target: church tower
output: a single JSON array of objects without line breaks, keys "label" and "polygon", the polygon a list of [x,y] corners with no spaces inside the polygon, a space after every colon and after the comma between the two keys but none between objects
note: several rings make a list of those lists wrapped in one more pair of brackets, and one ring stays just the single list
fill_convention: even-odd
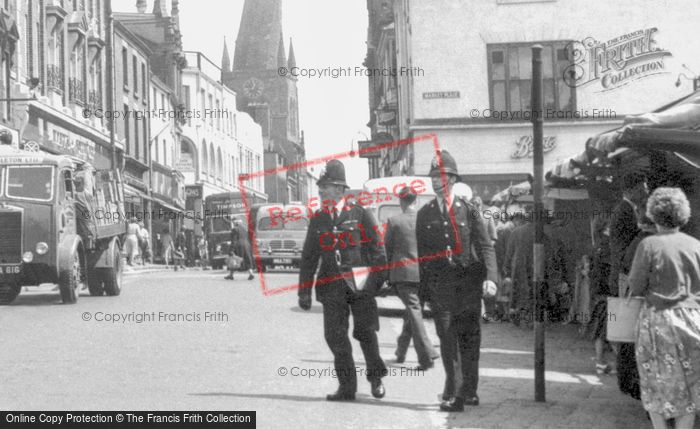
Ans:
[{"label": "church tower", "polygon": [[[222,82],[237,93],[237,108],[250,114],[257,123],[261,125],[265,146],[265,170],[305,161],[305,152],[299,130],[297,80],[289,71],[291,66],[297,65],[290,39],[289,56],[285,47],[282,29],[282,11],[281,0],[245,0],[232,63],[231,67],[225,42],[222,60]],[[265,190],[271,202],[306,201],[306,170],[300,169],[265,176]]]}]

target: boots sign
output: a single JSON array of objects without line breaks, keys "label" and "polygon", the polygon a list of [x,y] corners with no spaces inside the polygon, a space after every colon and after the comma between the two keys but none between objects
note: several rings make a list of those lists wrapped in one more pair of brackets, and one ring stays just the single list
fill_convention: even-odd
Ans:
[{"label": "boots sign", "polygon": [[[522,158],[532,158],[533,154],[533,138],[530,134],[519,138],[516,142],[516,151],[511,154],[511,158],[519,159]],[[552,151],[556,146],[556,136],[543,136],[543,152],[546,153]]]}]

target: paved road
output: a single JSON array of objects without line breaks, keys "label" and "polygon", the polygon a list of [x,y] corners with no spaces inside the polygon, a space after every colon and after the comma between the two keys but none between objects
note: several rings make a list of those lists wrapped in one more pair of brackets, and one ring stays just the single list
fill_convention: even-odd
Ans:
[{"label": "paved road", "polygon": [[[619,394],[613,377],[598,378],[592,370],[592,344],[576,339],[574,327],[554,327],[547,335],[547,404],[533,403],[532,356],[532,332],[495,322],[483,327],[480,394],[482,405],[457,414],[439,413],[436,398],[443,385],[442,368],[420,373],[406,369],[417,364],[412,350],[405,365],[392,363],[396,336],[401,327],[401,318],[382,316],[379,346],[392,372],[385,380],[387,395],[382,401],[371,398],[369,384],[361,379],[356,403],[327,403],[324,395],[335,390],[337,382],[330,374],[333,359],[323,339],[321,308],[317,302],[309,313],[297,309],[295,292],[264,297],[258,280],[248,281],[240,274],[235,281],[225,281],[221,271],[190,271],[145,273],[126,277],[122,296],[94,298],[84,293],[76,305],[61,305],[59,295],[48,288],[22,294],[12,306],[0,308],[3,345],[0,355],[4,370],[0,380],[0,409],[49,410],[257,410],[258,427],[370,427],[395,428],[458,427],[586,427],[633,428],[650,427],[638,402]],[[293,273],[267,273],[268,288],[294,284],[297,275]],[[364,367],[358,344],[353,341],[357,364]],[[123,323],[107,321],[113,315],[130,318]],[[430,334],[437,345],[433,322],[428,322]]]}]

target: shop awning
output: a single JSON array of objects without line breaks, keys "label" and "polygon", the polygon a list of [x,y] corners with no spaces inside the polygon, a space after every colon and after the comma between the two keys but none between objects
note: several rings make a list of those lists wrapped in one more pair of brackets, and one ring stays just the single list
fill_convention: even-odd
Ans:
[{"label": "shop awning", "polygon": [[136,188],[128,184],[123,184],[123,188],[125,200],[133,201],[134,200],[148,200],[150,199],[147,194]]},{"label": "shop awning", "polygon": [[629,116],[625,119],[623,127],[592,137],[586,144],[587,153],[596,158],[601,158],[613,153],[622,148],[646,150],[657,150],[673,152],[682,157],[686,157],[697,164],[700,160],[700,90],[689,96],[649,113]]},{"label": "shop awning", "polygon": [[168,211],[172,213],[184,213],[184,209],[183,208],[179,208],[172,203],[171,202],[167,202],[159,198],[155,197],[153,197],[153,202],[160,205],[161,206]]}]

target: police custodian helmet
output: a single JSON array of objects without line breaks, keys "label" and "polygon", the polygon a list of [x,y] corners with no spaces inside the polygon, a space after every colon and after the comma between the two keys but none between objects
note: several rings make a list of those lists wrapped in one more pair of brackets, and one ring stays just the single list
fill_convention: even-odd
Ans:
[{"label": "police custodian helmet", "polygon": [[440,160],[437,154],[432,160],[430,169],[429,176],[437,176],[441,175],[442,170],[446,174],[450,174],[456,177],[458,182],[460,182],[461,178],[458,172],[457,165],[455,159],[445,150],[438,150],[441,159],[442,167],[440,165]]},{"label": "police custodian helmet", "polygon": [[345,169],[343,163],[336,159],[332,159],[326,163],[325,167],[322,171],[320,176],[317,182],[317,185],[320,186],[327,184],[336,185],[340,185],[349,188],[346,181]]}]

